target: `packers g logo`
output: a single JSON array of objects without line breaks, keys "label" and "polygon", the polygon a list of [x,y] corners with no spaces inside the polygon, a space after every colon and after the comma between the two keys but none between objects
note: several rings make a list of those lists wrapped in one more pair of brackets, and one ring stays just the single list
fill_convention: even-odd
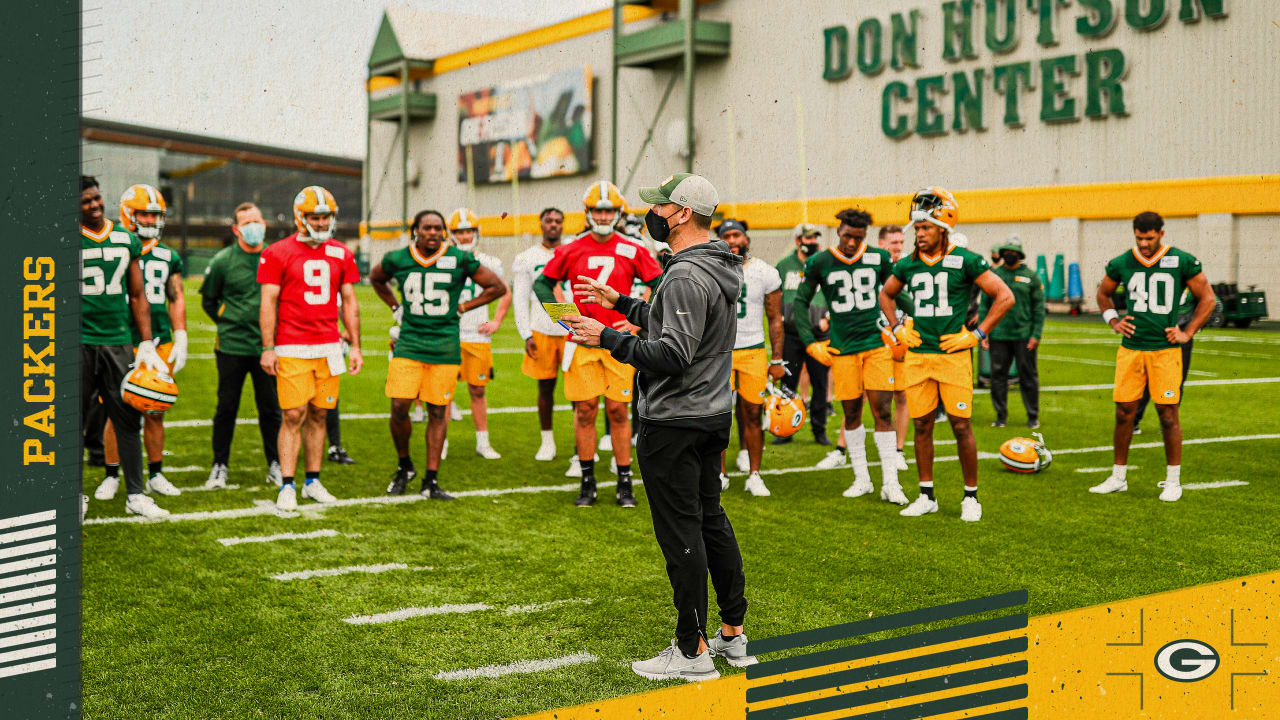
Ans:
[{"label": "packers g logo", "polygon": [[1162,394],[1166,398],[1171,398],[1174,396],[1174,392],[1171,390],[1167,390]]},{"label": "packers g logo", "polygon": [[967,407],[967,403],[966,403],[962,401],[956,403],[956,408],[959,410],[965,410]]},{"label": "packers g logo", "polygon": [[1171,680],[1179,682],[1193,682],[1205,679],[1214,673],[1220,664],[1220,658],[1216,650],[1204,642],[1188,639],[1172,641],[1160,648],[1155,655],[1155,667],[1160,674]]}]

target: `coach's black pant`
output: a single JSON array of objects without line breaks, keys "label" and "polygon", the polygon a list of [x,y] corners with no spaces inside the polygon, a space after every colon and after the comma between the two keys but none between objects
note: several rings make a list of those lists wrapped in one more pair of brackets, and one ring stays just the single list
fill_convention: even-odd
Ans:
[{"label": "coach's black pant", "polygon": [[659,426],[642,420],[637,449],[637,458],[643,478],[656,538],[664,556],[677,610],[676,639],[681,650],[690,655],[696,653],[700,637],[705,637],[708,600],[706,580],[709,572],[716,594],[722,623],[742,626],[747,607],[742,559],[731,524],[720,504],[720,455],[728,446],[729,428],[713,431]]},{"label": "coach's black pant", "polygon": [[782,383],[793,392],[797,390],[802,368],[808,369],[812,393],[809,408],[809,419],[814,435],[824,435],[828,416],[828,385],[830,369],[808,354],[802,341],[798,336],[784,335],[783,359],[789,374],[783,376]]},{"label": "coach's black pant", "polygon": [[1027,350],[1027,340],[1006,341],[989,339],[989,349],[991,364],[991,397],[997,420],[1006,423],[1008,415],[1008,384],[1011,361],[1016,360],[1018,369],[1018,381],[1023,404],[1026,410],[1028,422],[1038,421],[1039,405],[1039,386],[1036,350]]},{"label": "coach's black pant", "polygon": [[81,419],[89,417],[91,404],[101,397],[106,417],[113,425],[116,433],[118,452],[128,495],[144,493],[142,448],[140,436],[142,421],[142,414],[122,400],[121,385],[134,359],[133,346],[103,346],[81,345]]},{"label": "coach's black pant", "polygon": [[[1180,384],[1180,395],[1190,370],[1193,341],[1189,341],[1180,346],[1182,359],[1182,376]],[[1150,394],[1149,387],[1144,387],[1143,396],[1139,401],[1133,427],[1137,428],[1142,420],[1151,398]],[[1185,325],[1180,323],[1180,327],[1185,330]]]},{"label": "coach's black pant", "polygon": [[233,355],[218,351],[216,355],[218,377],[217,402],[213,423],[212,438],[213,460],[215,464],[228,465],[245,376],[250,375],[253,384],[258,415],[258,423],[266,459],[269,463],[278,461],[277,441],[282,419],[282,414],[279,406],[275,379],[260,367],[259,356]]}]

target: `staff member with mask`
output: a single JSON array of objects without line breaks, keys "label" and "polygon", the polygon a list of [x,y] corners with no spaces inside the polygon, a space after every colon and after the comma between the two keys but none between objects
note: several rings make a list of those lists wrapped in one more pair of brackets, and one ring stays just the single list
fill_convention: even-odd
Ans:
[{"label": "staff member with mask", "polygon": [[[571,328],[574,342],[606,348],[616,360],[637,367],[638,413],[641,421],[637,453],[652,516],[655,536],[663,553],[677,611],[676,639],[653,659],[632,663],[633,672],[650,679],[710,680],[719,676],[711,655],[721,656],[733,666],[750,665],[743,625],[747,605],[741,555],[733,529],[720,503],[720,458],[729,441],[734,396],[729,384],[737,320],[736,305],[743,279],[741,259],[723,241],[710,239],[711,219],[719,200],[717,190],[702,176],[682,173],[671,176],[661,186],[640,189],[640,198],[653,206],[644,220],[654,242],[668,242],[673,252],[661,283],[648,303],[623,295],[588,276],[579,275],[575,289],[580,300],[621,311],[627,321],[646,330],[645,339],[608,328],[598,321],[574,314],[562,318]],[[722,625],[713,639],[706,636],[708,572],[716,592]]]},{"label": "staff member with mask", "polygon": [[206,488],[226,488],[231,447],[242,391],[246,375],[252,378],[263,447],[268,465],[267,482],[278,486],[282,483],[277,445],[281,416],[274,379],[261,368],[259,361],[262,350],[261,333],[259,325],[260,289],[256,276],[266,228],[261,211],[255,204],[246,202],[235,208],[233,230],[235,242],[217,253],[206,268],[204,282],[201,288],[202,307],[218,327],[215,351],[218,375],[217,400],[212,433],[213,463]]},{"label": "staff member with mask", "polygon": [[[995,249],[1000,255],[1001,263],[991,269],[1013,292],[1014,303],[1000,323],[993,328],[989,338],[982,341],[982,346],[991,353],[991,397],[996,416],[993,427],[1005,427],[1008,415],[1008,385],[1011,363],[1016,360],[1020,392],[1027,415],[1027,428],[1039,428],[1039,391],[1037,353],[1046,314],[1045,296],[1039,275],[1024,264],[1025,254],[1018,236],[1013,236]],[[985,294],[981,294],[979,319],[985,319],[993,301]]]}]

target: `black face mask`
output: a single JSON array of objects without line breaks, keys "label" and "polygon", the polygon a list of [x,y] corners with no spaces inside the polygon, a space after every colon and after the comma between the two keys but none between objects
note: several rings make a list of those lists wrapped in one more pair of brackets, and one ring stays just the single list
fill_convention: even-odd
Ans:
[{"label": "black face mask", "polygon": [[650,236],[654,242],[666,242],[670,234],[671,228],[668,223],[667,219],[657,214],[652,207],[647,213],[645,217],[645,225],[649,232]]},{"label": "black face mask", "polygon": [[1018,253],[1012,252],[1005,252],[1001,254],[1001,258],[1004,265],[1009,266],[1016,265],[1020,260]]},{"label": "black face mask", "polygon": [[821,247],[819,243],[813,242],[815,243],[802,243],[803,250],[806,255],[813,255],[820,251]]}]

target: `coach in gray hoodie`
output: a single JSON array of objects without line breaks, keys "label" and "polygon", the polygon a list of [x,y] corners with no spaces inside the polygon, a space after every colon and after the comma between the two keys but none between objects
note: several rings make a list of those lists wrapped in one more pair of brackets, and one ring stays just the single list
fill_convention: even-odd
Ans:
[{"label": "coach in gray hoodie", "polygon": [[[651,238],[670,244],[673,254],[660,284],[649,303],[624,296],[589,277],[580,275],[575,288],[579,301],[596,302],[615,309],[646,332],[646,339],[612,329],[580,315],[561,318],[572,328],[574,343],[607,348],[615,359],[636,366],[640,424],[637,454],[658,542],[664,556],[677,610],[676,639],[656,657],[631,665],[637,674],[652,679],[706,680],[718,677],[712,654],[736,666],[750,665],[743,625],[747,605],[741,555],[730,523],[720,503],[720,461],[729,440],[733,403],[730,375],[737,322],[736,306],[742,282],[741,259],[722,241],[710,239],[711,219],[719,200],[712,184],[701,176],[682,173],[670,177],[659,187],[640,189],[640,198],[653,205],[645,220]],[[716,592],[722,624],[714,639],[706,637],[707,585],[708,572]]]}]

